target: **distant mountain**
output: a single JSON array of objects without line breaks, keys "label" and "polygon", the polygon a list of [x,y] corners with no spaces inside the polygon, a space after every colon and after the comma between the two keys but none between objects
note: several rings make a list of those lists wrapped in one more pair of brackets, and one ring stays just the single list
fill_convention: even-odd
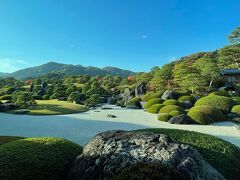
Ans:
[{"label": "distant mountain", "polygon": [[4,73],[0,72],[0,77],[4,77],[9,75],[9,73]]},{"label": "distant mountain", "polygon": [[123,77],[127,77],[127,76],[135,74],[134,72],[127,70],[119,69],[121,68],[111,67],[99,68],[90,66],[86,67],[79,65],[63,64],[54,62],[50,62],[39,66],[23,69],[9,74],[7,76],[15,77],[17,79],[23,79],[39,77],[53,72],[56,73],[63,73],[67,75],[89,75],[93,76],[98,75],[117,75]]}]

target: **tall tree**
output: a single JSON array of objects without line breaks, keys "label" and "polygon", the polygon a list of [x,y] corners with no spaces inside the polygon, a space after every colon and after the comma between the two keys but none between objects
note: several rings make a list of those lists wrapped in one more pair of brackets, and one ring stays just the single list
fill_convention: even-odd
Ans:
[{"label": "tall tree", "polygon": [[235,44],[239,44],[240,42],[240,27],[238,27],[233,31],[232,31],[228,38],[229,42]]}]

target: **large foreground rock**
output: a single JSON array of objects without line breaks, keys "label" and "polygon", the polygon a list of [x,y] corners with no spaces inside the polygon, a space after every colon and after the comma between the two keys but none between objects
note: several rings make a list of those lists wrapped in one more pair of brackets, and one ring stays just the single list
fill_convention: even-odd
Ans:
[{"label": "large foreground rock", "polygon": [[201,180],[205,179],[210,180],[223,179],[225,178],[208,163],[204,160],[197,150],[187,145],[180,144],[175,142],[163,134],[156,134],[148,132],[138,132],[116,131],[108,131],[97,135],[84,147],[83,154],[76,159],[73,167],[70,172],[68,179],[75,180],[83,179],[86,180],[96,180],[112,178],[120,173],[125,169],[139,162],[160,162],[175,168],[180,173],[186,175],[188,179]]}]

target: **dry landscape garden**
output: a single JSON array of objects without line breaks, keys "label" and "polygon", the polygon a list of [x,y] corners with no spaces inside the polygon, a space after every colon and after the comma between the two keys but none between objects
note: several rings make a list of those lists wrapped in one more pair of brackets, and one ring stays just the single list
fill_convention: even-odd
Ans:
[{"label": "dry landscape garden", "polygon": [[36,179],[57,180],[61,179],[72,180],[83,179],[87,180],[114,179],[118,180],[155,179],[191,179],[206,180],[223,179],[235,180],[240,179],[240,28],[236,28],[229,36],[229,45],[210,52],[200,52],[183,57],[160,67],[153,67],[150,72],[134,72],[113,67],[100,68],[77,65],[70,65],[52,62],[38,66],[24,69],[8,74],[2,74],[0,80],[0,180],[18,180]]}]

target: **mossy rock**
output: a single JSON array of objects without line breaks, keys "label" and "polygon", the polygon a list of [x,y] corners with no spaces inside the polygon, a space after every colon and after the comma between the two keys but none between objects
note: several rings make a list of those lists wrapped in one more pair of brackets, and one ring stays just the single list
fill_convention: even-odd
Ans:
[{"label": "mossy rock", "polygon": [[185,96],[181,96],[178,100],[180,102],[187,102],[185,101],[190,102],[193,104],[196,102],[195,98],[189,95],[183,95]]},{"label": "mossy rock", "polygon": [[157,120],[161,121],[166,122],[172,117],[170,114],[166,113],[162,113],[157,116]]},{"label": "mossy rock", "polygon": [[237,105],[233,106],[233,107],[231,111],[232,113],[236,113],[236,114],[240,115],[240,105]]},{"label": "mossy rock", "polygon": [[217,122],[218,121],[225,121],[226,119],[226,118],[222,112],[222,111],[214,107],[205,105],[201,105],[203,106],[196,106],[191,108],[190,111],[195,110],[200,111],[205,113],[210,117],[211,117],[213,121]]},{"label": "mossy rock", "polygon": [[147,109],[151,107],[152,105],[157,104],[162,104],[164,100],[163,100],[160,98],[155,98],[150,100],[145,104],[144,108]]},{"label": "mossy rock", "polygon": [[186,114],[181,111],[175,110],[173,111],[172,111],[168,114],[174,117],[177,116],[184,114]]},{"label": "mossy rock", "polygon": [[161,108],[165,106],[162,104],[155,104],[153,105],[149,108],[148,107],[148,112],[151,113],[158,114]]},{"label": "mossy rock", "polygon": [[54,180],[60,180],[65,178],[72,163],[78,155],[82,154],[82,147],[77,144],[61,138],[27,138],[25,139],[19,140],[4,144],[0,146],[0,179],[8,180],[17,179],[30,179],[41,180],[45,179]]},{"label": "mossy rock", "polygon": [[203,105],[212,106],[218,109],[224,111],[222,112],[226,113],[230,112],[232,108],[235,104],[235,103],[231,98],[222,96],[212,95],[211,96],[207,96],[200,99],[195,103],[195,106],[201,106]]},{"label": "mossy rock", "polygon": [[211,123],[214,122],[212,118],[208,116],[208,114],[204,112],[196,110],[192,110],[190,111],[189,111],[187,115],[193,119],[191,120],[193,120],[199,124],[206,125]]},{"label": "mossy rock", "polygon": [[175,105],[183,107],[184,105],[180,102],[174,99],[170,99],[165,101],[161,104],[166,105]]},{"label": "mossy rock", "polygon": [[166,105],[168,106],[164,106],[164,107],[160,109],[159,113],[170,113],[171,111],[175,111],[176,110],[181,112],[185,114],[185,110],[181,107],[176,105]]}]

